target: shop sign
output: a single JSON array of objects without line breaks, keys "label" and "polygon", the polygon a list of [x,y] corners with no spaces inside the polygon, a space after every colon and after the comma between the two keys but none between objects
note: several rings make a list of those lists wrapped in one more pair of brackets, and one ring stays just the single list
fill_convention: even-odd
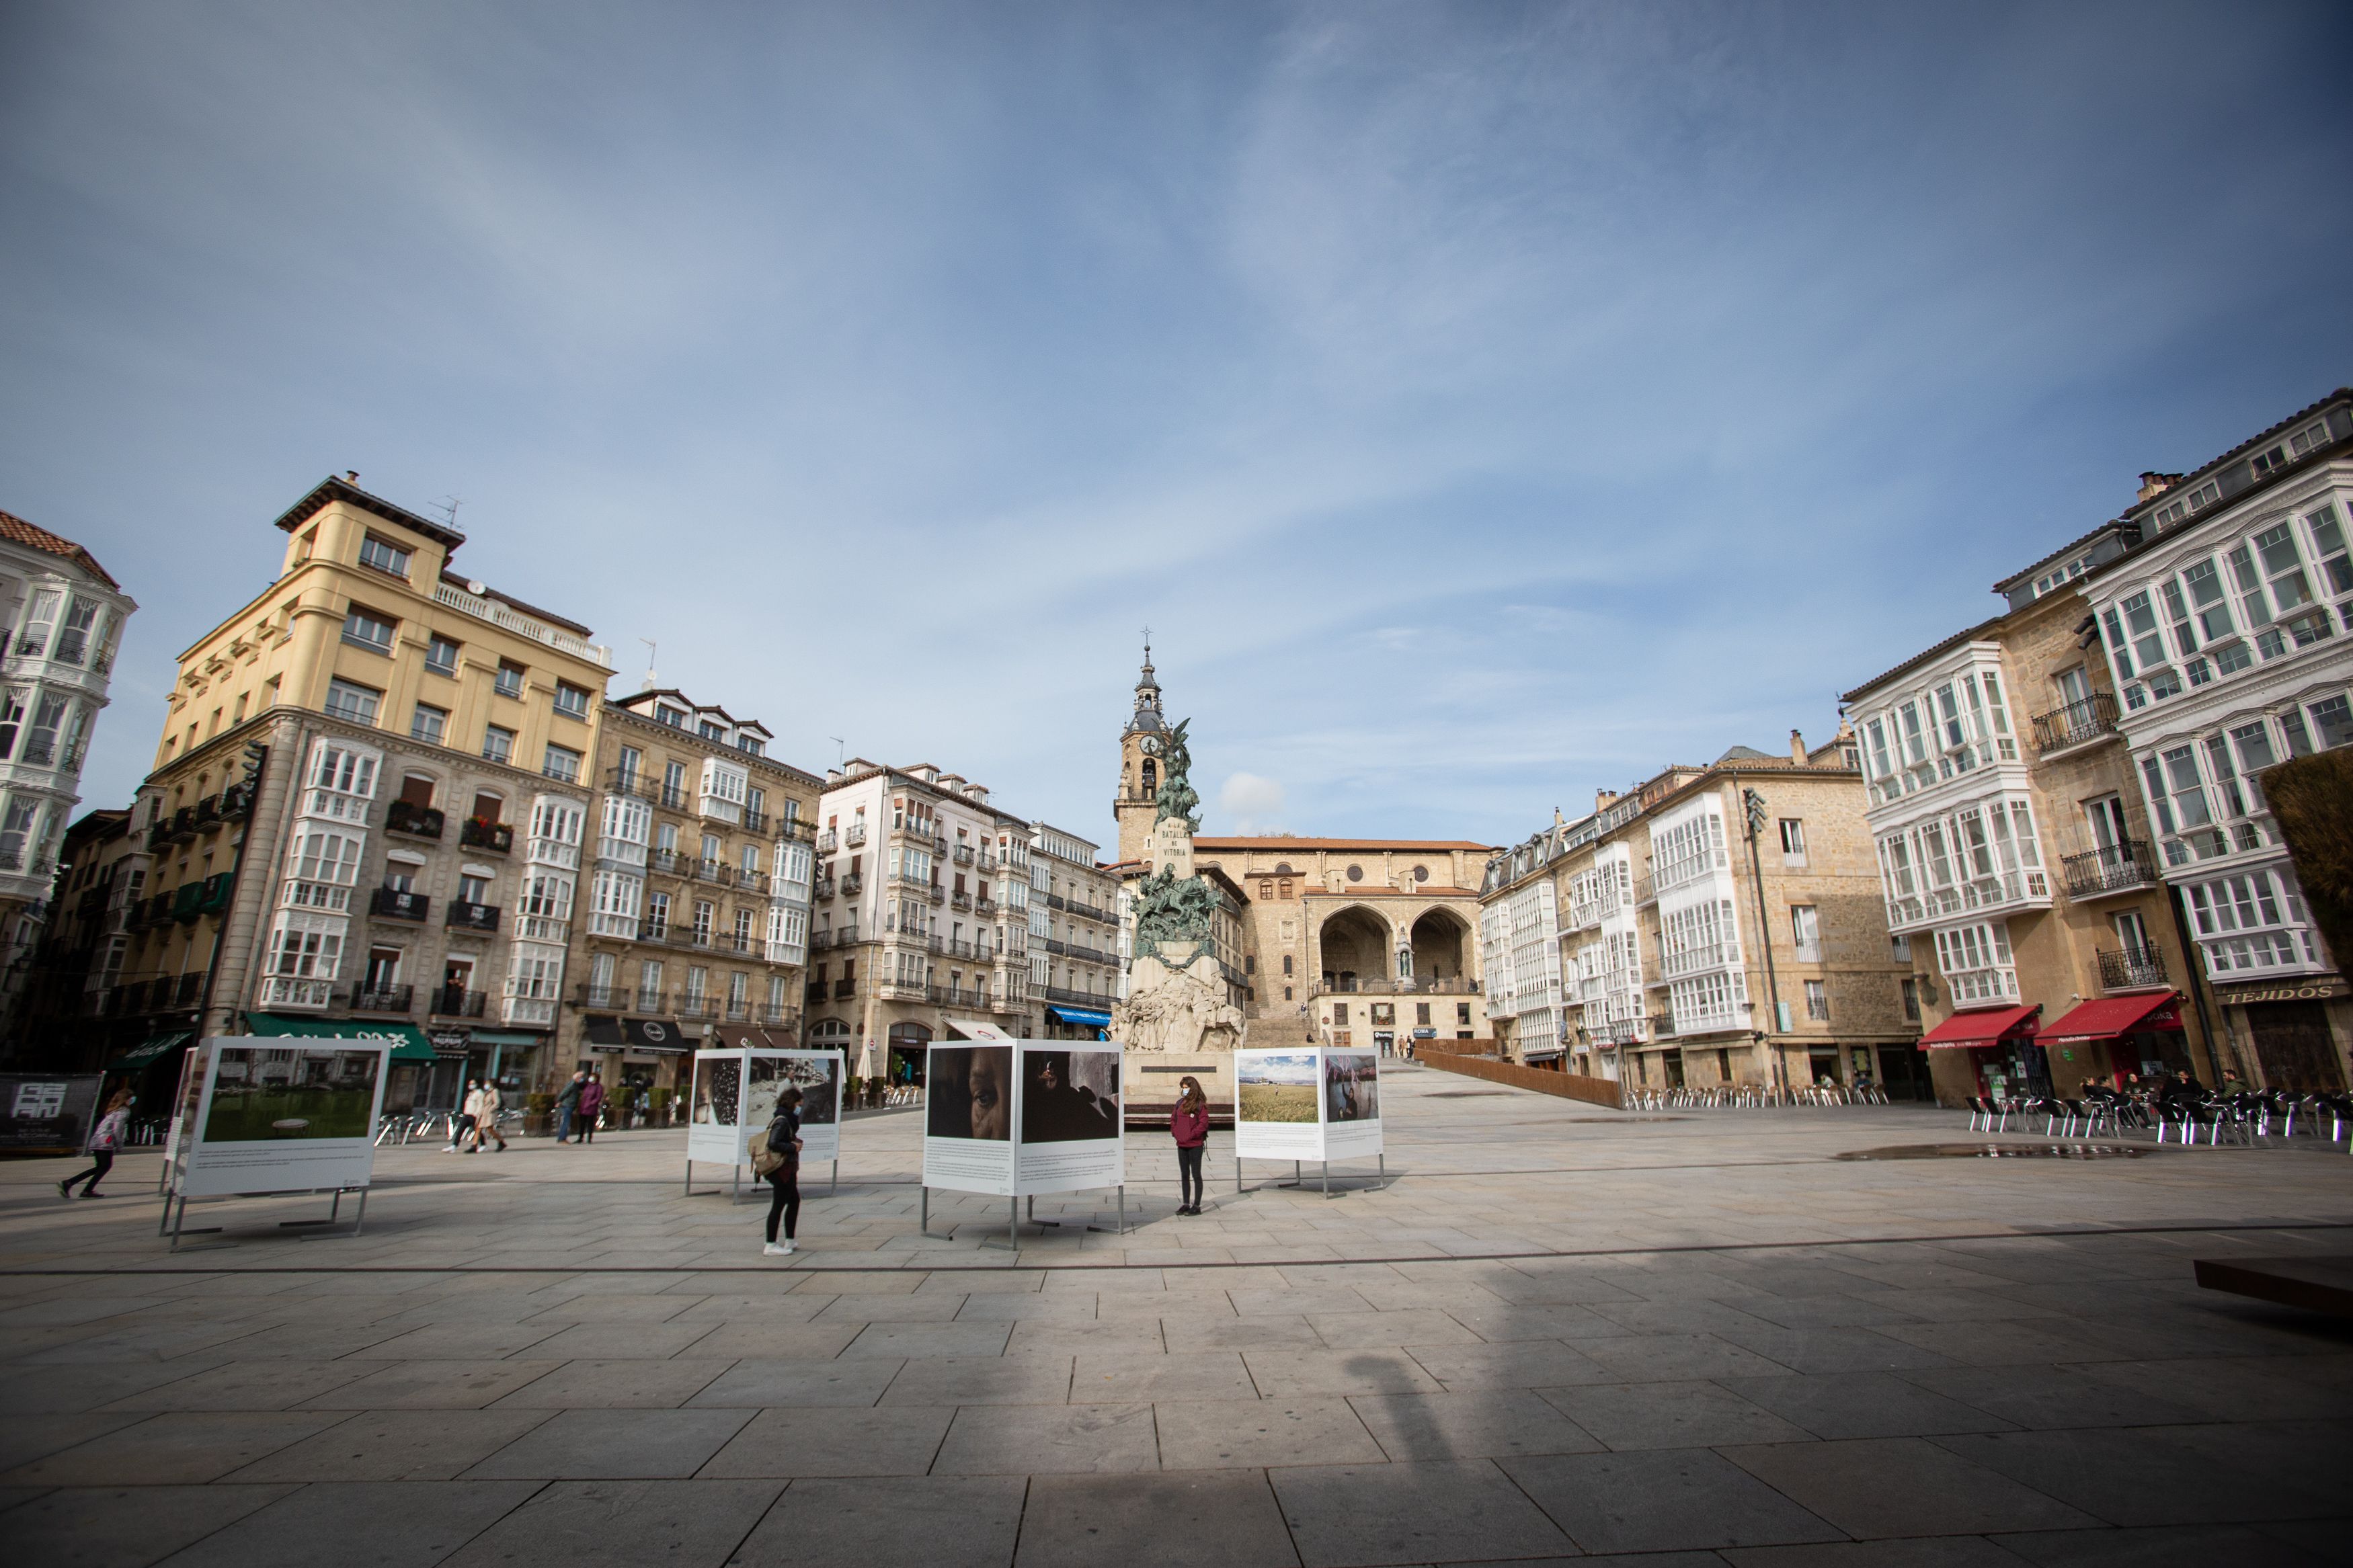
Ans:
[{"label": "shop sign", "polygon": [[1412,1032],[1412,1037],[1416,1039],[1431,1039],[1436,1037],[1436,1029],[1432,1027],[1415,1027]]},{"label": "shop sign", "polygon": [[448,1058],[463,1058],[468,1055],[471,1042],[471,1031],[464,1028],[453,1029],[427,1029],[427,1037],[438,1056]]},{"label": "shop sign", "polygon": [[2224,1006],[2240,1006],[2267,1003],[2342,999],[2353,994],[2353,987],[2340,975],[2318,975],[2243,985],[2217,985],[2214,992],[2218,1002]]}]

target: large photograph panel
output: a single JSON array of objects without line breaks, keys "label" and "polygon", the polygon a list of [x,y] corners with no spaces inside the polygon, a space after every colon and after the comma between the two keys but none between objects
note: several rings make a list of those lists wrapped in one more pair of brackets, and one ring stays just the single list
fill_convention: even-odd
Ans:
[{"label": "large photograph panel", "polygon": [[1341,1051],[1327,1051],[1324,1060],[1325,1120],[1329,1124],[1379,1121],[1378,1090],[1378,1059],[1377,1052]]},{"label": "large photograph panel", "polygon": [[1082,1051],[1027,1048],[1021,1052],[1022,1086],[1021,1141],[1025,1143],[1092,1142],[1120,1137],[1120,1054],[1114,1051]]},{"label": "large photograph panel", "polygon": [[740,1058],[699,1055],[695,1063],[691,1126],[728,1126],[740,1124]]},{"label": "large photograph panel", "polygon": [[803,1097],[798,1111],[804,1128],[833,1125],[838,1119],[840,1058],[836,1055],[754,1055],[752,1059],[752,1087],[747,1100],[752,1109],[746,1125],[764,1125],[774,1117],[776,1100],[786,1087],[799,1089]]},{"label": "large photograph panel", "polygon": [[1237,1120],[1254,1122],[1312,1123],[1316,1121],[1317,1057],[1314,1051],[1291,1052],[1236,1053]]},{"label": "large photograph panel", "polygon": [[203,1141],[209,1144],[372,1137],[382,1051],[221,1047],[203,1126]]},{"label": "large photograph panel", "polygon": [[928,1050],[926,1136],[934,1138],[1010,1142],[1013,1083],[1013,1047],[1003,1045],[963,1047],[933,1045]]}]

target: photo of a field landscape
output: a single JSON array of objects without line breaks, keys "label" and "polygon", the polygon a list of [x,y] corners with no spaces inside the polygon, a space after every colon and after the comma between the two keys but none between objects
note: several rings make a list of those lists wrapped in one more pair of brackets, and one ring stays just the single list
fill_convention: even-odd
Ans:
[{"label": "photo of a field landscape", "polygon": [[1318,1120],[1316,1057],[1311,1053],[1237,1056],[1236,1070],[1239,1093],[1238,1120],[1249,1121],[1313,1123]]}]

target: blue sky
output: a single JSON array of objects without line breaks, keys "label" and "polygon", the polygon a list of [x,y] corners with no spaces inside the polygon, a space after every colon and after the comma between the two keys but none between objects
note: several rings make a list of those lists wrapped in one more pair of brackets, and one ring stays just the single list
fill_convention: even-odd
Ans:
[{"label": "blue sky", "polygon": [[2191,467],[2353,375],[2353,324],[2340,281],[2353,247],[2353,113],[2339,74],[2353,26],[2340,5],[1577,5],[93,6],[22,0],[0,12],[0,506],[87,543],[142,601],[84,781],[90,805],[125,801],[150,757],[176,652],[267,582],[281,547],[268,521],[331,470],[419,510],[459,497],[470,573],[594,626],[633,690],[652,637],[664,680],[768,722],[788,759],[933,761],[994,785],[1002,805],[1107,840],[1114,749],[1147,622],[1174,714],[1191,715],[1208,827],[1509,840],[1662,765],[1832,729],[1835,694],[1988,611],[1989,582],[2121,510],[2141,468]]}]

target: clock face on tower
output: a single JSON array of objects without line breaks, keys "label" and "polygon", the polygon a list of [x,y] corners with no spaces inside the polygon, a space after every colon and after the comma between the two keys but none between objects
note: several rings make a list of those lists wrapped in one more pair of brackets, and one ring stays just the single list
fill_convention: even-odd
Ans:
[{"label": "clock face on tower", "polygon": [[1160,749],[1160,742],[1156,737],[1145,736],[1140,742],[1142,750],[1148,754],[1156,754]]}]

